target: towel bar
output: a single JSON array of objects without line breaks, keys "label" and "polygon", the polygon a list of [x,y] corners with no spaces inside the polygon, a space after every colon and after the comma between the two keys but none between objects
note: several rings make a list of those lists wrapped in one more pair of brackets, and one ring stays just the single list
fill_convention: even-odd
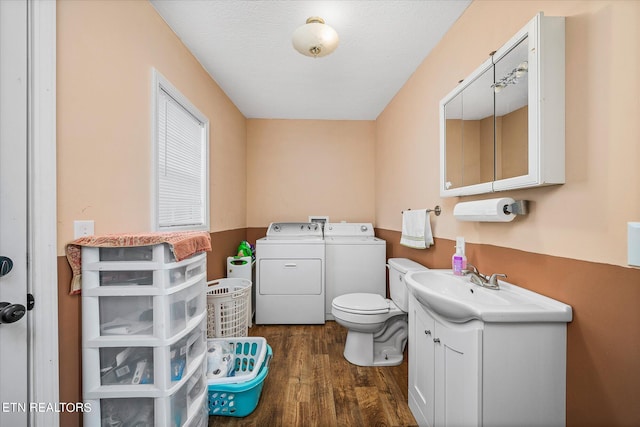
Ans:
[{"label": "towel bar", "polygon": [[[441,208],[438,204],[434,209],[427,209],[426,211],[427,213],[431,212],[435,212],[435,215],[438,216],[441,214]],[[401,211],[401,213],[404,213],[404,211]],[[412,209],[408,209],[406,210],[410,210]]]}]

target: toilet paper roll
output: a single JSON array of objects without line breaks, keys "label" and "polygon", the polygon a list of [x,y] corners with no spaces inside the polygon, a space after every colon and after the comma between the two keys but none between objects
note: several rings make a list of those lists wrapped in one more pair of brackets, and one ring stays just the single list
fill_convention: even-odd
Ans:
[{"label": "toilet paper roll", "polygon": [[516,215],[505,212],[505,206],[509,205],[515,202],[513,198],[497,198],[491,199],[457,203],[453,213],[455,218],[461,221],[505,222],[513,221]]},{"label": "toilet paper roll", "polygon": [[228,376],[228,362],[218,353],[209,351],[207,358],[207,370],[206,374],[208,379],[220,378]]}]

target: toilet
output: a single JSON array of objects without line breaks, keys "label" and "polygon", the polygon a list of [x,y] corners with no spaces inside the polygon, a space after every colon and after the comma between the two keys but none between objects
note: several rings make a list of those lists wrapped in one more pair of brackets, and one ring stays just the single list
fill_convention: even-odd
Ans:
[{"label": "toilet", "polygon": [[403,278],[408,271],[419,270],[426,270],[427,268],[415,262],[405,258],[392,258],[388,260],[390,299],[374,293],[353,293],[341,295],[333,299],[331,312],[336,322],[348,329],[344,352],[344,358],[355,365],[364,366],[395,366],[402,363],[404,349],[406,345],[408,334],[407,314],[408,310],[408,289]]}]

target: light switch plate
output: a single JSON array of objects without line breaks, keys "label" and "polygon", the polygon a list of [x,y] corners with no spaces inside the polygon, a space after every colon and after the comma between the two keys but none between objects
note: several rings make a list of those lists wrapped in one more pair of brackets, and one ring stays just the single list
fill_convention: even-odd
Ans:
[{"label": "light switch plate", "polygon": [[640,222],[628,222],[628,264],[634,266],[640,267]]},{"label": "light switch plate", "polygon": [[74,240],[84,236],[94,235],[94,220],[75,220],[74,223]]}]

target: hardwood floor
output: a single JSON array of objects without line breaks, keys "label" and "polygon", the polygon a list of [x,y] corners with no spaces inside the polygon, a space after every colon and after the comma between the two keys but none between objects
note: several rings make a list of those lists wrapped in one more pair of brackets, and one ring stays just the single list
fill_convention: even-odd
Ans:
[{"label": "hardwood floor", "polygon": [[343,354],[346,329],[331,320],[324,325],[256,325],[249,329],[250,336],[264,336],[274,353],[257,408],[253,413],[243,418],[216,416],[209,417],[209,426],[354,426],[417,426],[416,422],[407,405],[407,364],[406,353],[403,364],[396,367],[361,367],[351,364],[344,359]]}]

